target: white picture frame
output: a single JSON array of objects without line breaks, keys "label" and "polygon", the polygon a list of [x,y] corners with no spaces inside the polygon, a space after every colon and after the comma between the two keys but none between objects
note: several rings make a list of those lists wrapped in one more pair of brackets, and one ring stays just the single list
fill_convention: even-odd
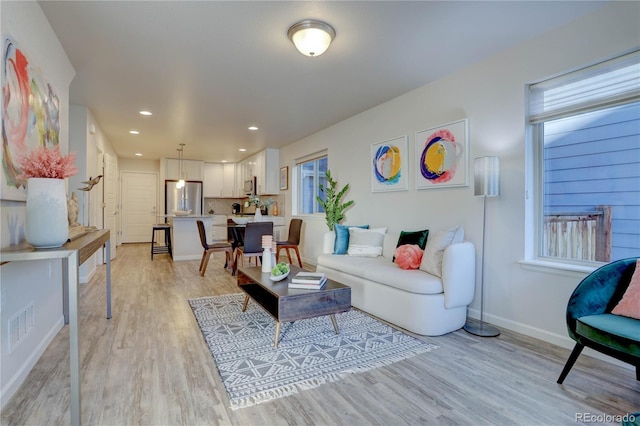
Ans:
[{"label": "white picture frame", "polygon": [[381,142],[372,144],[370,160],[371,168],[371,188],[372,192],[378,192],[401,191],[408,190],[409,163],[407,158],[408,148],[408,138],[406,134],[398,137]]}]

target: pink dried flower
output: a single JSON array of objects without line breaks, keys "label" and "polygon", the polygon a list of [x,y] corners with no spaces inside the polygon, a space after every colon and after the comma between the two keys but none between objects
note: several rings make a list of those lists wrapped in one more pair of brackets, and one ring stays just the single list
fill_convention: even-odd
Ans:
[{"label": "pink dried flower", "polygon": [[74,164],[76,157],[76,153],[72,152],[65,157],[61,155],[59,145],[51,149],[44,147],[37,147],[19,160],[22,172],[18,179],[25,180],[29,178],[50,178],[63,179],[75,175],[78,171]]}]

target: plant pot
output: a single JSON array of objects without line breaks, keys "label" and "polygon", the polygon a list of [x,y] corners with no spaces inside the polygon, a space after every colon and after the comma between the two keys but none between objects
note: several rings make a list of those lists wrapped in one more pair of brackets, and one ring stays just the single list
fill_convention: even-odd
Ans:
[{"label": "plant pot", "polygon": [[29,178],[27,194],[25,236],[27,241],[36,248],[53,248],[62,246],[67,241],[69,234],[69,229],[65,180],[49,178]]}]

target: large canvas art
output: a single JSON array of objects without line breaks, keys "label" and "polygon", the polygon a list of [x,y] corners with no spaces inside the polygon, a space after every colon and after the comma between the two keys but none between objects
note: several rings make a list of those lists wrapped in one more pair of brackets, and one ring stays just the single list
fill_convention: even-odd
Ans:
[{"label": "large canvas art", "polygon": [[5,36],[3,40],[2,81],[2,169],[0,175],[0,199],[26,201],[26,181],[20,179],[21,170],[18,161],[29,151],[40,146],[51,148],[58,145],[60,128],[59,119],[59,99],[54,89],[45,78],[41,70],[30,64],[28,56],[11,37]]},{"label": "large canvas art", "polygon": [[417,132],[415,138],[417,167],[416,168],[416,189],[424,189],[461,186],[468,186],[469,149],[468,142],[468,119],[458,121]]},{"label": "large canvas art", "polygon": [[408,190],[407,135],[371,145],[371,157],[372,173],[371,177],[372,185],[372,192],[380,192]]}]

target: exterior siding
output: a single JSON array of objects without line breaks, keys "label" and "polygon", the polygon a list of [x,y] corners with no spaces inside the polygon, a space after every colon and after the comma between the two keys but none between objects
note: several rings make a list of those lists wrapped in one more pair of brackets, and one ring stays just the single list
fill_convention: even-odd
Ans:
[{"label": "exterior siding", "polygon": [[545,213],[574,212],[594,212],[596,204],[612,206],[612,260],[640,255],[640,103],[635,103],[606,110],[587,113],[580,116],[547,122],[544,127],[545,149],[545,198],[544,203]]}]

